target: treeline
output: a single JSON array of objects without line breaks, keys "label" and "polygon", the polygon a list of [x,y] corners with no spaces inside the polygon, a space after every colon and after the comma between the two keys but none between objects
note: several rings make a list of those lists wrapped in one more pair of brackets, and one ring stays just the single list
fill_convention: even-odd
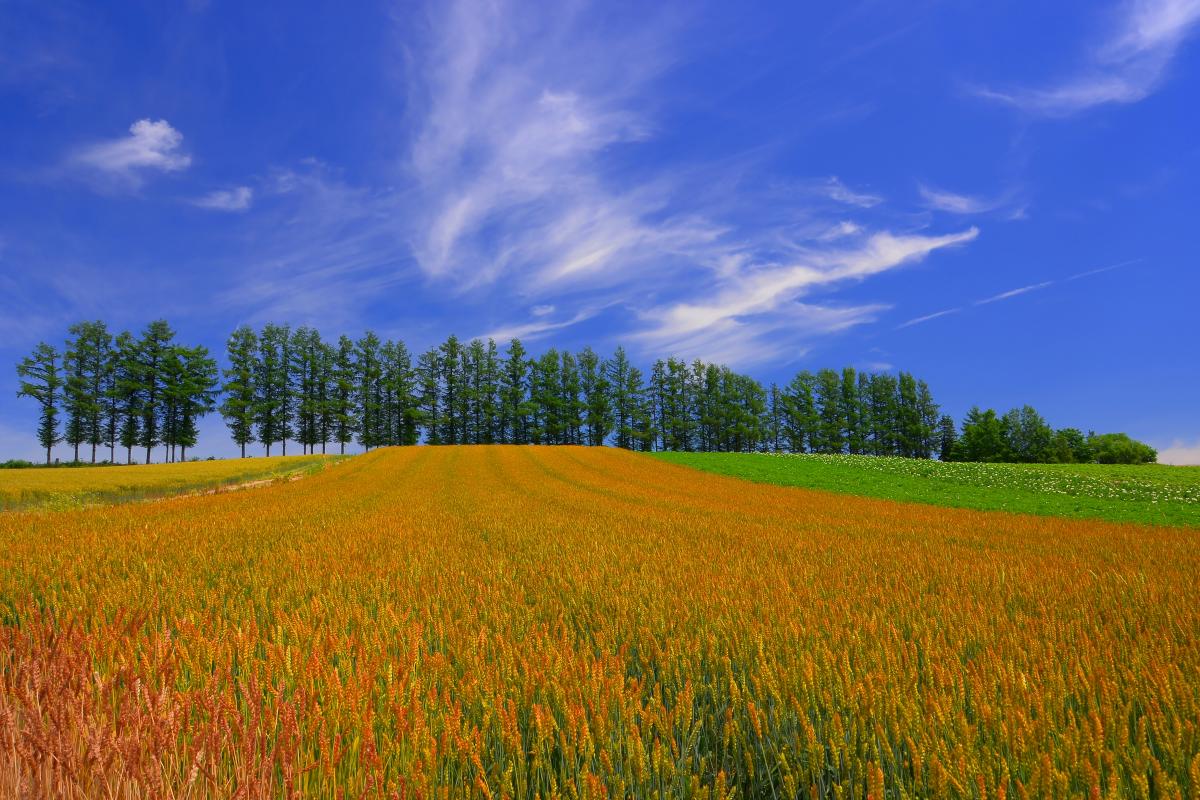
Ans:
[{"label": "treeline", "polygon": [[289,441],[309,452],[356,443],[367,449],[386,445],[487,443],[610,445],[636,450],[752,451],[842,453],[931,457],[937,448],[939,416],[927,383],[911,376],[827,370],[801,372],[785,386],[769,386],[721,365],[671,358],[656,361],[648,373],[633,365],[622,348],[603,358],[588,346],[578,353],[554,349],[532,356],[516,338],[502,352],[494,341],[463,341],[454,336],[415,358],[403,342],[382,340],[374,333],[328,341],[313,328],[268,324],[260,330],[240,326],[227,340],[225,369],[219,371],[205,347],[180,345],[167,322],[157,320],[136,336],[127,332],[113,336],[103,321],[74,324],[62,352],[44,342],[18,364],[19,393],[39,402],[38,438],[50,462],[53,445],[66,441],[78,462],[81,447],[89,447],[93,464],[101,447],[113,462],[119,447],[131,463],[135,449],[144,450],[147,463],[155,447],[164,447],[164,461],[182,460],[196,443],[198,419],[219,410],[243,456],[253,444],[286,454]]},{"label": "treeline", "polygon": [[940,450],[941,460],[984,462],[1046,463],[1081,463],[1136,464],[1156,462],[1157,453],[1153,448],[1122,433],[1097,434],[1093,432],[1084,433],[1076,428],[1053,429],[1035,409],[1027,405],[1000,415],[993,409],[981,410],[974,406],[964,418],[961,435],[956,437],[953,429],[949,429],[943,437]]},{"label": "treeline", "polygon": [[126,331],[114,336],[102,321],[72,325],[63,352],[44,342],[18,364],[19,393],[39,402],[38,438],[50,461],[53,445],[66,441],[78,462],[84,446],[95,464],[98,448],[108,448],[111,463],[119,447],[131,463],[134,449],[144,450],[147,463],[155,447],[164,447],[164,460],[184,459],[197,440],[197,420],[219,410],[243,458],[254,444],[286,455],[289,441],[307,453],[357,443],[367,450],[388,445],[517,443],[524,444],[612,445],[635,450],[718,451],[848,454],[977,461],[1142,463],[1156,459],[1154,450],[1121,434],[1085,435],[1072,427],[1055,431],[1029,406],[1003,414],[972,408],[959,432],[952,417],[941,415],[927,383],[911,375],[824,369],[800,372],[785,385],[764,385],[723,365],[669,358],[655,362],[647,374],[632,364],[622,347],[606,358],[587,347],[577,353],[553,348],[534,356],[515,338],[501,351],[494,341],[449,339],[415,358],[402,341],[382,341],[375,333],[326,341],[314,328],[267,324],[259,330],[240,326],[226,342],[226,366],[222,371],[204,347],[181,345],[167,322],[158,320],[136,336]]}]

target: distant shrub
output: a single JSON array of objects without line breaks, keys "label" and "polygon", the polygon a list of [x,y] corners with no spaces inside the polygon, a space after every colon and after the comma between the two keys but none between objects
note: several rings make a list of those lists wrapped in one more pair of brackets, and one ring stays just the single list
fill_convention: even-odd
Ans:
[{"label": "distant shrub", "polygon": [[1088,440],[1095,461],[1102,464],[1133,464],[1154,463],[1157,458],[1157,451],[1145,443],[1135,440],[1123,433],[1091,435]]}]

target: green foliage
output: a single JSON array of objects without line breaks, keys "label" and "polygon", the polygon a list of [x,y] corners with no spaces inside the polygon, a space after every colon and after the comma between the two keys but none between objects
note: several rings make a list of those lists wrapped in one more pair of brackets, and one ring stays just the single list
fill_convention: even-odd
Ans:
[{"label": "green foliage", "polygon": [[1155,462],[1158,454],[1155,449],[1122,433],[1091,435],[1087,442],[1096,462],[1102,464],[1143,464]]},{"label": "green foliage", "polygon": [[1200,526],[1200,467],[1177,467],[1158,465],[952,463],[918,459],[851,456],[700,453],[657,453],[653,456],[681,465],[758,482],[832,491],[841,493],[945,506],[1154,524]]}]

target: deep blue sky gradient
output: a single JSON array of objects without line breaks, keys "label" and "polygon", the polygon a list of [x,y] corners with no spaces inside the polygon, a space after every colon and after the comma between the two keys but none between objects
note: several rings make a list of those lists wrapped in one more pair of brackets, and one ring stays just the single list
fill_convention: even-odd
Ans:
[{"label": "deep blue sky gradient", "polygon": [[[823,9],[793,3],[713,4],[453,2],[443,3],[42,3],[7,0],[0,13],[0,457],[35,457],[32,402],[17,399],[13,364],[40,339],[60,343],[69,323],[95,317],[132,330],[166,316],[184,339],[218,350],[236,324],[274,321],[316,325],[329,336],[375,329],[421,350],[446,336],[519,335],[533,348],[625,345],[642,364],[668,354],[719,360],[768,382],[821,366],[911,370],[928,380],[947,411],[959,418],[970,405],[1035,405],[1054,425],[1127,432],[1161,447],[1171,460],[1200,462],[1200,282],[1195,231],[1200,218],[1200,0],[980,4],[859,2]],[[198,454],[233,452],[216,417],[207,421]]]}]

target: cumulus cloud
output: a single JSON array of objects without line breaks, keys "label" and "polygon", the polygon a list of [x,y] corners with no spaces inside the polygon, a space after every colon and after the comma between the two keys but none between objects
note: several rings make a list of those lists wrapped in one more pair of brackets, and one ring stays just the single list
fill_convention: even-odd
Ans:
[{"label": "cumulus cloud", "polygon": [[1032,113],[1050,116],[1066,116],[1097,106],[1114,103],[1125,104],[1140,101],[1156,90],[1168,74],[1171,65],[1183,43],[1194,31],[1200,18],[1200,0],[1125,0],[1118,21],[1105,40],[1091,50],[1085,63],[1075,75],[1045,87],[1002,90],[984,88],[976,91],[982,96]]},{"label": "cumulus cloud", "polygon": [[1177,465],[1200,465],[1200,440],[1190,443],[1177,439],[1168,447],[1158,449],[1158,463]]},{"label": "cumulus cloud", "polygon": [[237,186],[229,189],[215,190],[193,200],[193,204],[201,208],[220,211],[239,212],[248,210],[252,204],[253,190],[246,186]]},{"label": "cumulus cloud", "polygon": [[118,183],[131,187],[139,186],[148,172],[174,172],[186,169],[191,163],[191,157],[182,150],[183,135],[164,120],[153,121],[142,118],[131,125],[127,136],[93,143],[78,150],[71,159],[74,164],[107,177]]}]

